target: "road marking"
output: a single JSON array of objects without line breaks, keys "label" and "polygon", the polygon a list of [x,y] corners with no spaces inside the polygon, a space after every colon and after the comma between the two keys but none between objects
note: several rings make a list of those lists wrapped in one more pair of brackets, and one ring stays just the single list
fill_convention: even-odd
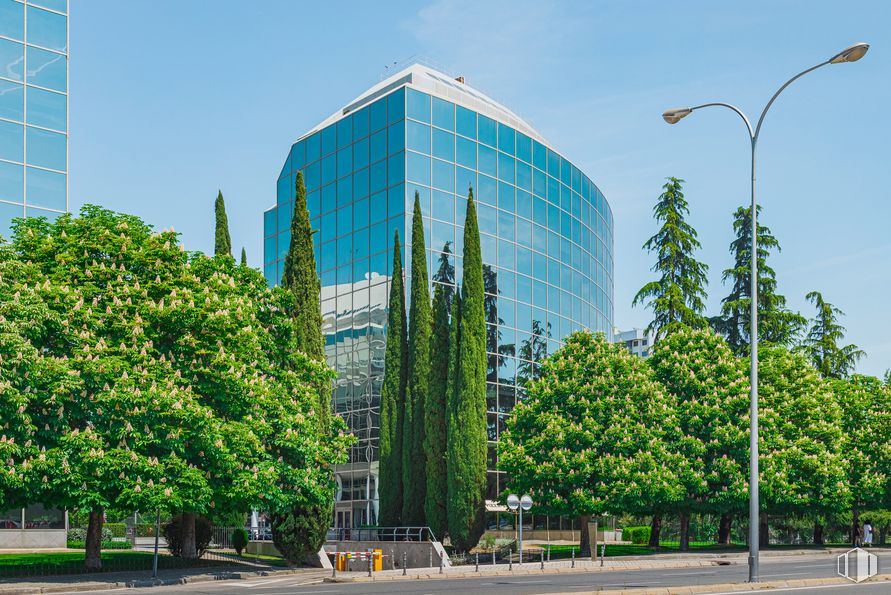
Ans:
[{"label": "road marking", "polygon": [[282,578],[278,578],[249,583],[247,584],[241,584],[235,583],[239,586],[245,588],[252,588],[263,587],[275,583],[277,583],[289,580],[293,580],[293,577],[284,577]]}]

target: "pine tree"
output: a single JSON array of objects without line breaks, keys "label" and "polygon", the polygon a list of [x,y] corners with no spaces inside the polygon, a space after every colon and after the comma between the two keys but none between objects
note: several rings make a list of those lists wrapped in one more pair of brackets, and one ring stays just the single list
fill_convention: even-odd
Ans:
[{"label": "pine tree", "polygon": [[693,252],[701,246],[694,228],[684,220],[684,216],[690,212],[682,190],[683,180],[670,176],[653,210],[656,220],[662,223],[661,229],[642,246],[649,252],[657,254],[657,260],[652,270],[660,276],[658,280],[649,282],[638,292],[633,301],[633,305],[644,304],[653,312],[654,318],[647,327],[647,331],[655,334],[657,338],[665,337],[677,324],[698,329],[708,324],[703,315],[706,292],[708,266],[693,258]]},{"label": "pine tree", "polygon": [[457,357],[456,390],[450,395],[447,444],[448,486],[448,526],[452,542],[459,551],[468,551],[477,544],[484,529],[484,513],[486,482],[487,448],[486,407],[485,395],[486,385],[486,332],[483,272],[478,224],[472,189],[468,197],[464,234],[463,279]]},{"label": "pine tree", "polygon": [[246,251],[244,247],[242,247],[241,256],[241,266],[248,266]]},{"label": "pine tree", "polygon": [[824,378],[847,378],[853,371],[858,362],[866,353],[853,344],[841,346],[840,342],[844,340],[845,328],[838,321],[839,317],[844,316],[843,312],[831,303],[826,302],[820,292],[814,291],[807,294],[806,299],[815,305],[817,311],[808,334],[803,345],[808,357]]},{"label": "pine tree", "polygon": [[402,464],[403,418],[406,396],[407,349],[405,303],[401,250],[398,229],[394,238],[393,267],[390,289],[383,385],[381,389],[381,407],[379,463],[380,467],[379,502],[379,524],[386,526],[397,526],[402,524],[403,483]]},{"label": "pine tree", "polygon": [[[310,358],[326,365],[320,301],[320,282],[316,269],[311,227],[302,172],[298,172],[296,177],[294,210],[291,223],[291,235],[289,249],[285,259],[282,281],[282,287],[290,291],[293,296],[291,316],[295,324],[295,346]],[[289,561],[296,562],[308,552],[317,551],[322,544],[333,517],[333,492],[330,500],[295,506],[291,511],[272,516],[273,540],[276,546]],[[318,395],[318,402],[315,412],[321,433],[331,433],[331,405],[332,386],[330,380],[326,378],[316,388]]]},{"label": "pine tree", "polygon": [[[722,300],[721,315],[710,320],[711,326],[726,338],[727,342],[737,354],[748,353],[750,342],[751,276],[751,251],[752,231],[751,208],[739,207],[734,215],[733,227],[736,237],[730,245],[730,251],[734,258],[734,266],[723,271],[722,280],[725,284],[730,280],[732,285],[730,294]],[[789,347],[794,343],[806,323],[803,316],[786,308],[786,298],[776,292],[777,284],[775,271],[766,263],[773,248],[780,252],[781,247],[769,228],[760,224],[761,207],[757,206],[756,212],[758,219],[758,318],[759,341]]]},{"label": "pine tree", "polygon": [[424,438],[425,404],[429,396],[430,366],[431,313],[424,228],[419,195],[416,190],[412,225],[411,272],[411,296],[409,308],[408,361],[406,400],[403,435],[403,524],[413,526],[425,526],[424,510],[426,487],[426,459],[424,449]]},{"label": "pine tree", "polygon": [[215,255],[227,255],[231,256],[231,240],[228,225],[228,220],[225,208],[224,198],[220,190],[215,202],[215,214],[216,218],[215,237]]},{"label": "pine tree", "polygon": [[440,540],[444,537],[447,525],[447,483],[446,460],[447,430],[447,401],[449,378],[449,359],[451,327],[449,321],[451,286],[435,283],[432,313],[431,356],[430,385],[424,413],[425,436],[424,447],[426,458],[426,494],[424,508],[427,525]]}]

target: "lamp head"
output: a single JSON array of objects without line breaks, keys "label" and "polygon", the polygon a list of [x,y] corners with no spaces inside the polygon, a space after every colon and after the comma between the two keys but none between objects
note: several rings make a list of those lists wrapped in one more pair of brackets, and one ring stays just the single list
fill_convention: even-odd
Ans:
[{"label": "lamp head", "polygon": [[692,108],[674,108],[665,111],[662,116],[665,121],[669,124],[675,124],[688,115],[692,112]]},{"label": "lamp head", "polygon": [[829,60],[829,64],[837,64],[849,62],[855,62],[862,58],[867,52],[870,46],[866,43],[860,42],[844,49]]}]

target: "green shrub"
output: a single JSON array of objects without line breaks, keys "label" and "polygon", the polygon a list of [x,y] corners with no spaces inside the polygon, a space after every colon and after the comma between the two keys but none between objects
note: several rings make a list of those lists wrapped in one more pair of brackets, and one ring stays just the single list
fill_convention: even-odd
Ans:
[{"label": "green shrub", "polygon": [[111,533],[112,537],[119,538],[126,537],[127,533],[127,526],[123,523],[105,523],[102,528],[107,528]]},{"label": "green shrub", "polygon": [[[74,528],[70,528],[67,533],[67,540],[75,542],[86,542],[87,528],[85,527],[76,527]],[[103,525],[101,533],[101,542],[111,542],[113,538],[113,532],[105,525]]]},{"label": "green shrub", "polygon": [[243,528],[236,528],[233,532],[231,540],[233,547],[238,555],[241,555],[248,543],[248,532]]},{"label": "green shrub", "polygon": [[[131,542],[125,541],[102,541],[101,545],[101,549],[106,550],[128,550],[132,548]],[[70,549],[85,549],[85,541],[69,540],[67,542],[66,547]]]},{"label": "green shrub", "polygon": [[634,544],[648,544],[650,539],[651,527],[647,526],[634,526],[630,527],[625,527],[622,532],[622,541],[630,541]]},{"label": "green shrub", "polygon": [[[176,557],[182,557],[182,533],[181,529],[182,519],[182,515],[177,515],[171,519],[171,521],[162,527],[162,533],[167,543],[168,550]],[[195,517],[195,544],[198,557],[201,557],[206,551],[212,538],[212,527],[210,521],[204,517],[197,515]]]}]

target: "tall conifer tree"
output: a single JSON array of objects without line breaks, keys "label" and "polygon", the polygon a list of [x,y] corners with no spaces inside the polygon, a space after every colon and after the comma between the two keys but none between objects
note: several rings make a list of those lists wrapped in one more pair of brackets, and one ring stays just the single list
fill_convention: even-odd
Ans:
[{"label": "tall conifer tree", "polygon": [[647,327],[647,331],[655,333],[657,339],[663,337],[677,325],[681,325],[693,328],[702,328],[708,323],[703,315],[705,304],[708,265],[695,260],[693,252],[701,247],[696,231],[684,218],[690,212],[682,190],[683,180],[670,176],[653,210],[655,219],[662,223],[661,229],[642,246],[645,250],[658,256],[652,270],[659,275],[659,279],[648,283],[638,292],[633,301],[633,305],[644,304],[653,312],[654,318]]},{"label": "tall conifer tree", "polygon": [[225,208],[224,198],[220,190],[215,202],[215,218],[216,222],[215,229],[215,255],[231,255],[231,240],[228,225],[228,220]]},{"label": "tall conifer tree", "polygon": [[807,294],[806,299],[814,304],[816,308],[816,313],[809,331],[804,343],[805,350],[812,363],[819,371],[824,378],[846,378],[853,372],[858,361],[865,356],[865,352],[860,349],[854,344],[841,346],[846,328],[840,324],[838,319],[845,314],[837,307],[825,300],[820,292],[813,291]]},{"label": "tall conifer tree", "polygon": [[424,227],[419,195],[416,190],[412,225],[411,296],[409,308],[408,363],[405,415],[403,433],[403,524],[417,526],[425,525],[426,459],[424,448],[425,422],[425,404],[429,395],[430,369],[431,306],[430,302]]},{"label": "tall conifer tree", "polygon": [[[739,207],[734,215],[733,227],[736,237],[730,245],[730,250],[734,258],[734,266],[723,271],[722,279],[724,283],[731,282],[731,293],[722,300],[721,315],[710,320],[712,327],[724,336],[732,349],[740,355],[748,352],[750,344],[751,275],[751,251],[752,231],[751,208]],[[756,210],[758,217],[758,318],[759,341],[791,347],[807,323],[799,313],[790,311],[786,306],[786,298],[777,293],[777,283],[775,271],[766,263],[772,250],[781,250],[778,240],[773,236],[770,229],[760,223],[762,207],[758,206]]]},{"label": "tall conifer tree", "polygon": [[385,526],[397,526],[402,524],[403,484],[402,464],[403,426],[403,413],[405,406],[407,359],[407,348],[405,302],[401,249],[397,229],[394,239],[392,274],[390,286],[383,385],[381,391],[381,416],[379,461],[380,469],[379,498],[379,524]]},{"label": "tall conifer tree", "polygon": [[247,266],[248,264],[247,260],[246,251],[244,247],[242,247],[241,254],[241,263],[239,263],[243,266]]},{"label": "tall conifer tree", "polygon": [[452,542],[459,551],[468,551],[477,544],[484,529],[487,451],[486,407],[486,332],[483,271],[479,231],[472,188],[468,196],[464,235],[463,274],[457,367],[456,390],[450,395],[447,448],[448,482],[448,527]]}]

